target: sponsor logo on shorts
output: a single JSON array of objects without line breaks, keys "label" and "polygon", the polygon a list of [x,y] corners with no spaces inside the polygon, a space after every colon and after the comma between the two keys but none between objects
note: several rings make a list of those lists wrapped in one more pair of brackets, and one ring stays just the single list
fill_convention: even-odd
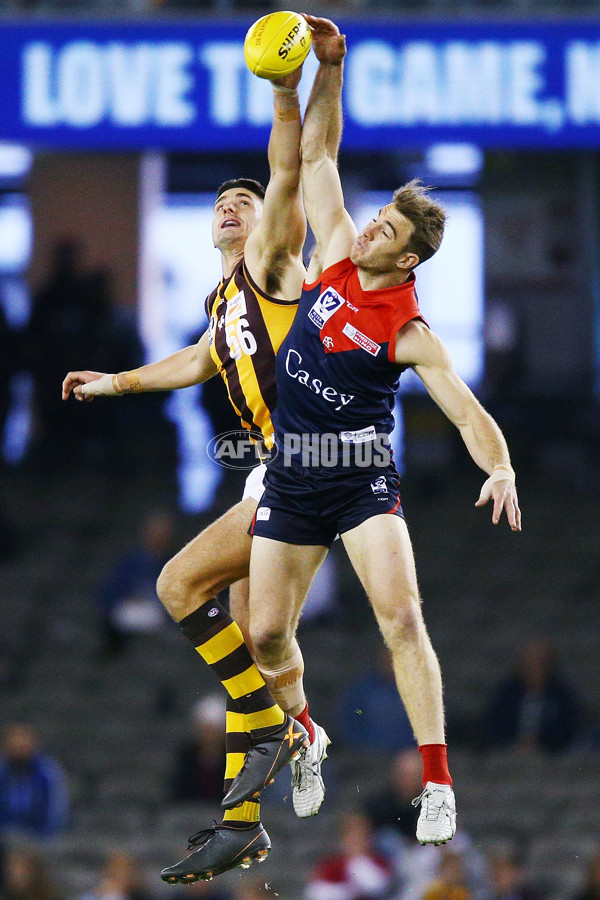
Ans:
[{"label": "sponsor logo on shorts", "polygon": [[386,476],[380,476],[371,483],[371,489],[375,495],[384,493],[388,495],[388,489],[386,480]]},{"label": "sponsor logo on shorts", "polygon": [[258,507],[256,514],[256,521],[265,521],[269,520],[271,513],[271,509],[266,507]]},{"label": "sponsor logo on shorts", "polygon": [[319,329],[323,328],[326,321],[345,303],[345,299],[332,288],[330,287],[321,293],[309,312],[308,317]]},{"label": "sponsor logo on shorts", "polygon": [[342,329],[343,333],[361,348],[373,356],[377,356],[382,346],[376,342],[347,322]]}]

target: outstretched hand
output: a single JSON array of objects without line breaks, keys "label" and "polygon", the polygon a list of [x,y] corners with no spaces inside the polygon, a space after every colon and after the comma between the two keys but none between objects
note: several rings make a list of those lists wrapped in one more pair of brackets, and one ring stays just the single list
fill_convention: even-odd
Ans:
[{"label": "outstretched hand", "polygon": [[505,511],[511,529],[516,532],[521,532],[521,515],[514,478],[495,478],[493,474],[484,483],[481,490],[480,496],[475,505],[477,507],[483,507],[492,499],[493,501],[492,522],[495,526],[500,520],[503,510]]},{"label": "outstretched hand", "polygon": [[270,79],[272,83],[288,89],[292,91],[296,89],[301,79],[302,71],[302,63],[294,72],[282,77]]},{"label": "outstretched hand", "polygon": [[117,393],[113,387],[113,375],[85,370],[87,371],[79,371],[69,372],[65,378],[62,385],[62,399],[66,401],[71,393],[77,401],[89,401],[93,400],[94,396],[104,395],[111,396]]},{"label": "outstretched hand", "polygon": [[312,40],[312,47],[320,63],[331,65],[341,65],[346,53],[346,46],[345,35],[340,34],[339,28],[331,20],[306,14],[302,14],[310,27]]}]

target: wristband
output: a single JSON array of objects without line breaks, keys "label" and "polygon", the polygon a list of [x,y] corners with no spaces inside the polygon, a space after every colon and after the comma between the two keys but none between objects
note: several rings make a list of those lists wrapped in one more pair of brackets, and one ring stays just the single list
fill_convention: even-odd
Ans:
[{"label": "wristband", "polygon": [[[497,477],[494,477],[494,481],[502,480],[503,478],[515,481],[515,474],[513,469],[510,465],[504,464],[495,464],[492,474],[491,478],[498,473]],[[503,472],[508,473],[503,476]]]},{"label": "wristband", "polygon": [[297,97],[298,93],[296,88],[290,88],[280,85],[273,83],[275,82],[270,82],[272,83],[273,90],[279,93],[290,96],[294,95]]},{"label": "wristband", "polygon": [[[142,388],[139,369],[127,371],[114,376],[115,380],[115,384],[119,394],[128,393],[137,393],[142,392]],[[125,387],[121,388],[122,381],[125,381]]]}]

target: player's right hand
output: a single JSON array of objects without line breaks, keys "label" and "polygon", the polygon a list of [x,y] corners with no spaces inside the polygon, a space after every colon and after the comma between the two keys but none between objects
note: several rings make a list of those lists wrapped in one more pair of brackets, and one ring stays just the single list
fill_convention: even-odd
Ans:
[{"label": "player's right hand", "polygon": [[288,75],[277,78],[269,79],[274,83],[283,87],[287,88],[292,91],[297,89],[302,75],[302,64],[293,72],[288,74]]},{"label": "player's right hand", "polygon": [[112,382],[113,376],[102,373],[90,371],[74,371],[67,374],[62,384],[62,399],[67,400],[71,392],[77,401],[81,401],[85,400],[90,402],[96,396],[102,395],[109,396],[114,396],[118,394],[112,387]]},{"label": "player's right hand", "polygon": [[320,63],[331,65],[341,65],[346,54],[346,48],[345,35],[340,34],[339,29],[334,22],[328,19],[307,14],[302,14],[311,30],[312,47]]}]

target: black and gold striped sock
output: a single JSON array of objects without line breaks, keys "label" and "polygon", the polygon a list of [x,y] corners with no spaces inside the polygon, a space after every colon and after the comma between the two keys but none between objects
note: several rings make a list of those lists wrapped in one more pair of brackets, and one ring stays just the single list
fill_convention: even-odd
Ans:
[{"label": "black and gold striped sock", "polygon": [[180,625],[184,634],[218,677],[229,695],[237,703],[238,711],[247,717],[248,727],[255,737],[261,737],[276,730],[285,720],[285,714],[272,697],[244,642],[243,636],[239,627],[224,608],[215,600],[211,600],[180,621]]},{"label": "black and gold striped sock", "polygon": [[[250,749],[251,745],[247,718],[240,712],[237,703],[228,695],[227,700],[226,725],[226,767],[224,785],[224,795],[227,793],[244,762],[246,752]],[[223,822],[229,825],[242,826],[255,823],[260,820],[260,802],[253,800],[248,800],[233,808],[224,812]]]}]

